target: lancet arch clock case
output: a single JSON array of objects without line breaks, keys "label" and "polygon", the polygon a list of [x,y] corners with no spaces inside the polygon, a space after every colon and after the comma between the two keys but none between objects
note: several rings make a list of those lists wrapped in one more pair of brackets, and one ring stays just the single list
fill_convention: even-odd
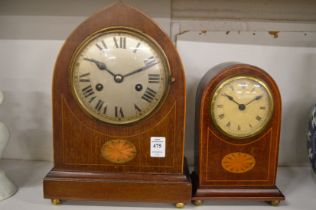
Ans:
[{"label": "lancet arch clock case", "polygon": [[86,20],[69,36],[60,52],[55,66],[53,84],[53,118],[54,140],[54,167],[44,179],[44,197],[52,199],[56,204],[61,200],[103,200],[124,201],[171,202],[181,204],[191,200],[191,187],[184,158],[185,79],[182,64],[174,46],[166,34],[149,18],[138,11],[122,3],[118,3],[97,13]]},{"label": "lancet arch clock case", "polygon": [[277,205],[284,197],[280,190],[275,186],[278,158],[278,152],[280,133],[281,111],[281,97],[277,86],[273,79],[264,71],[257,67],[245,64],[225,63],[215,67],[207,72],[202,79],[197,90],[196,109],[196,133],[195,146],[196,157],[195,171],[192,175],[193,183],[193,200],[196,205],[207,199],[247,199],[269,201]]}]

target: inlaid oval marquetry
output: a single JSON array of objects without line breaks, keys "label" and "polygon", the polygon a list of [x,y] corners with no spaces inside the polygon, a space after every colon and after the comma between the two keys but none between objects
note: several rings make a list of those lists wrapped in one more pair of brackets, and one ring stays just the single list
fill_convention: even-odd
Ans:
[{"label": "inlaid oval marquetry", "polygon": [[255,158],[251,155],[246,153],[236,152],[235,153],[231,153],[226,155],[222,160],[222,167],[227,171],[231,173],[244,173],[249,171],[254,168],[254,167],[256,163]]},{"label": "inlaid oval marquetry", "polygon": [[105,142],[101,149],[101,153],[103,158],[113,163],[120,164],[128,162],[134,159],[137,153],[137,151],[135,145],[131,142],[127,140],[121,139],[115,139],[117,140],[112,140]]}]

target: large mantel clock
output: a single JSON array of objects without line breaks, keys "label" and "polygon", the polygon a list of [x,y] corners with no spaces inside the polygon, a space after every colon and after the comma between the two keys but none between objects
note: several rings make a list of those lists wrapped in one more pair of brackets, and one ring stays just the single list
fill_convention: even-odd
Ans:
[{"label": "large mantel clock", "polygon": [[243,64],[226,63],[215,67],[205,74],[197,90],[196,111],[196,155],[196,166],[195,171],[192,175],[193,183],[193,202],[198,205],[204,200],[211,199],[243,199],[269,201],[276,206],[285,197],[275,185],[278,157],[278,149],[280,133],[281,107],[281,100],[278,88],[273,79],[264,71],[254,66]]},{"label": "large mantel clock", "polygon": [[191,200],[191,187],[184,159],[185,79],[182,64],[174,46],[166,34],[151,19],[134,9],[120,2],[110,7],[97,13],[85,21],[68,37],[58,57],[54,71],[53,88],[54,165],[52,169],[44,179],[44,198],[50,198],[55,203],[65,200],[101,200],[124,201],[159,202],[172,202],[181,207],[187,202]]}]

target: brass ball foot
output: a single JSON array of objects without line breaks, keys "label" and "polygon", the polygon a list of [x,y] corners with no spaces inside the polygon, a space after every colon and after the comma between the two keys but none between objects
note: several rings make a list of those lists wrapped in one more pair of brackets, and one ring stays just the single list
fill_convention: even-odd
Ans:
[{"label": "brass ball foot", "polygon": [[61,204],[61,200],[59,199],[51,199],[51,203],[54,205],[58,205]]},{"label": "brass ball foot", "polygon": [[176,208],[184,208],[185,204],[183,203],[176,203]]},{"label": "brass ball foot", "polygon": [[278,206],[280,204],[280,200],[272,200],[271,202],[270,200],[270,204],[273,206]]},{"label": "brass ball foot", "polygon": [[199,206],[202,205],[203,201],[201,200],[193,200],[192,202],[195,206]]}]

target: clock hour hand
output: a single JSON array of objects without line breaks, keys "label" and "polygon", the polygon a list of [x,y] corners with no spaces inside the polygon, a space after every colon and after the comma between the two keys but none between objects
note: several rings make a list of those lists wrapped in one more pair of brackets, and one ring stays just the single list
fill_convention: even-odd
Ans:
[{"label": "clock hour hand", "polygon": [[251,100],[247,103],[244,105],[248,105],[253,102],[259,100],[264,96],[260,95],[258,96],[257,96],[253,99]]},{"label": "clock hour hand", "polygon": [[246,105],[245,104],[241,104],[236,101],[235,101],[233,97],[224,93],[225,94],[221,94],[226,97],[231,101],[238,105],[238,109],[241,111],[242,111],[246,109]]},{"label": "clock hour hand", "polygon": [[232,96],[228,95],[225,93],[223,94],[221,94],[229,99],[229,100],[233,102],[239,106],[241,105],[236,101],[234,99]]},{"label": "clock hour hand", "polygon": [[131,72],[124,75],[122,76],[125,77],[130,76],[137,73],[141,72],[157,64],[157,62],[154,62],[150,63],[146,65]]},{"label": "clock hour hand", "polygon": [[106,64],[104,63],[91,58],[83,58],[84,60],[95,63],[97,67],[101,70],[104,70],[111,74],[114,78],[115,74],[107,68]]}]

